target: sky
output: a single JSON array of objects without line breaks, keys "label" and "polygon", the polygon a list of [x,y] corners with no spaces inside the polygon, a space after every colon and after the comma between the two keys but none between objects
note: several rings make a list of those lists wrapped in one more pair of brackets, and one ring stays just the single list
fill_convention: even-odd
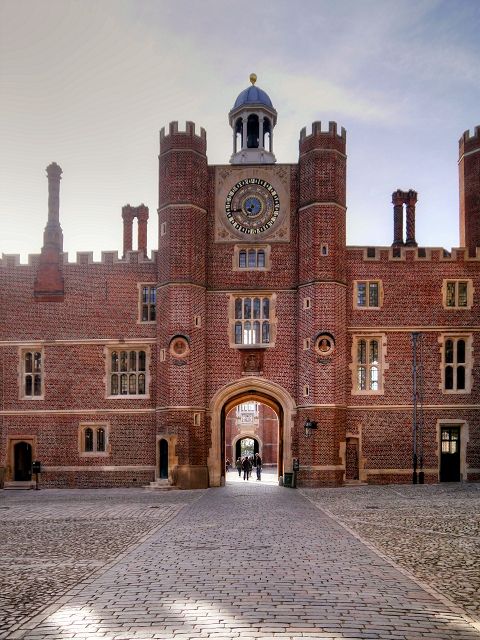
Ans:
[{"label": "sky", "polygon": [[173,120],[191,120],[207,130],[207,153],[210,164],[227,164],[232,152],[232,136],[227,117],[238,94],[249,85],[249,74],[257,73],[257,85],[268,93],[278,114],[273,146],[278,163],[298,162],[299,130],[317,120],[336,122],[347,129],[347,242],[351,245],[390,245],[393,239],[392,192],[398,188],[417,190],[416,237],[421,246],[458,246],[458,140],[464,131],[480,124],[480,0],[241,0],[20,0],[0,0],[0,254],[20,253],[23,262],[29,253],[40,253],[47,216],[47,165],[55,160],[63,169],[60,194],[60,217],[68,259],[75,260],[76,251],[93,251],[97,260],[101,251],[122,250],[122,205],[145,203],[150,209],[148,249],[157,247],[158,166],[159,130]]}]

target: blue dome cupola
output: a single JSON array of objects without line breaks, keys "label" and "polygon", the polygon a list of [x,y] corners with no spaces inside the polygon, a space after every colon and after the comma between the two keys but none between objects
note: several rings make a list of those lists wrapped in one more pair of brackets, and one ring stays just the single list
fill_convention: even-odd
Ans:
[{"label": "blue dome cupola", "polygon": [[229,113],[229,123],[233,130],[233,153],[230,160],[231,164],[268,164],[275,163],[276,159],[273,153],[273,129],[276,123],[277,114],[267,93],[255,85],[257,77],[253,72],[250,76],[251,86],[242,91],[237,98],[233,107]]}]

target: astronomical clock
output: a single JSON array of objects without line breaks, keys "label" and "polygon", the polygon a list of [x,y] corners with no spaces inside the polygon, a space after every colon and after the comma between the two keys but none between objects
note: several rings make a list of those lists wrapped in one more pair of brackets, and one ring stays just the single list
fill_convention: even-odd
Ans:
[{"label": "astronomical clock", "polygon": [[250,167],[242,169],[222,166],[216,168],[216,210],[215,241],[220,242],[260,242],[289,242],[290,202],[290,177],[288,167],[276,165],[268,167]]}]

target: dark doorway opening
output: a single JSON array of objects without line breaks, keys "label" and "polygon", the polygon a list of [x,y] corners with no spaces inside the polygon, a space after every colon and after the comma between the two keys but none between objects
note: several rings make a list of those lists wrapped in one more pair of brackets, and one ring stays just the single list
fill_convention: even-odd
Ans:
[{"label": "dark doorway opening", "polygon": [[449,427],[441,426],[441,443],[440,466],[440,482],[460,482],[460,427]]},{"label": "dark doorway opening", "polygon": [[26,442],[19,442],[14,445],[14,481],[31,481],[32,475],[32,445]]},{"label": "dark doorway opening", "polygon": [[159,479],[168,479],[168,443],[165,439],[161,439],[159,443]]}]

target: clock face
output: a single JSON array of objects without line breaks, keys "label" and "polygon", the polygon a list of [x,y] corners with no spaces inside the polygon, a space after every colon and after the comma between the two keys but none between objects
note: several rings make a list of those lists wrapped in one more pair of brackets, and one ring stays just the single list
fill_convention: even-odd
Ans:
[{"label": "clock face", "polygon": [[246,234],[254,235],[264,232],[273,226],[280,212],[280,202],[278,194],[274,187],[265,180],[257,178],[245,178],[236,183],[228,192],[225,203],[225,211],[228,220],[236,230]]}]

